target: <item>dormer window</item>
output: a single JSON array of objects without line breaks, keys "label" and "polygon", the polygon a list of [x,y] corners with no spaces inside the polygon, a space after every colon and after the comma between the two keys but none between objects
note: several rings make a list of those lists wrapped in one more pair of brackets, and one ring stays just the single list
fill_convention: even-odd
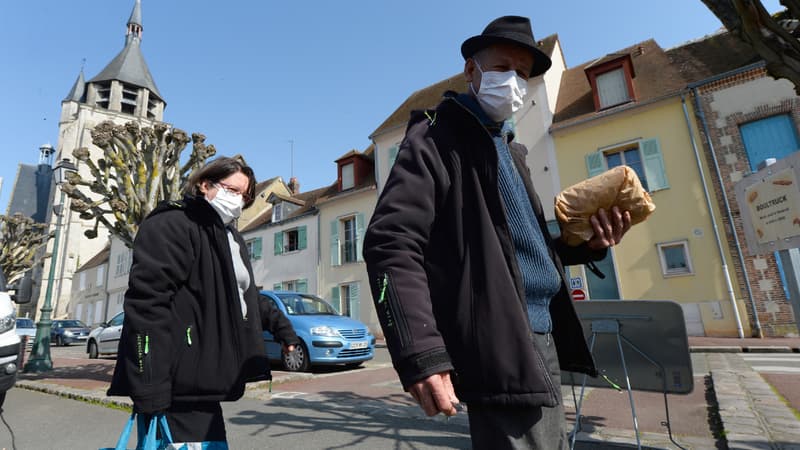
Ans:
[{"label": "dormer window", "polygon": [[585,70],[586,75],[592,89],[595,110],[599,111],[637,100],[633,83],[635,76],[631,57],[628,53],[622,55],[614,55],[600,60],[588,66]]},{"label": "dormer window", "polygon": [[597,91],[600,105],[600,109],[604,109],[613,106],[625,103],[631,100],[623,68],[619,68],[608,72],[601,74],[596,77]]},{"label": "dormer window", "polygon": [[279,222],[283,220],[284,214],[284,205],[283,201],[278,203],[274,204],[272,210],[272,222],[275,223]]},{"label": "dormer window", "polygon": [[341,192],[362,188],[368,180],[374,169],[371,150],[369,153],[361,153],[355,150],[351,150],[346,154],[336,160],[338,177],[338,190]]},{"label": "dormer window", "polygon": [[341,165],[341,190],[351,189],[355,186],[354,169],[354,163],[350,163]]}]

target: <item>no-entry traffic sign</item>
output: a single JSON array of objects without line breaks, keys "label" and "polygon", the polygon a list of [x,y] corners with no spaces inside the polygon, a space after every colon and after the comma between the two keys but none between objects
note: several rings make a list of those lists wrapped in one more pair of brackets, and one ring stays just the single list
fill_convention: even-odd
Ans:
[{"label": "no-entry traffic sign", "polygon": [[571,293],[573,300],[577,301],[586,300],[586,294],[583,290],[579,289],[575,289],[571,291]]}]

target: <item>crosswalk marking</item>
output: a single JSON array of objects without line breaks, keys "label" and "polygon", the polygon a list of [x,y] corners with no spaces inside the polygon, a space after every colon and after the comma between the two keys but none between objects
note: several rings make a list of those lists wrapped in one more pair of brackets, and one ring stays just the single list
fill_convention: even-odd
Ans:
[{"label": "crosswalk marking", "polygon": [[758,372],[771,372],[792,373],[800,373],[800,367],[773,366],[752,366],[752,369]]},{"label": "crosswalk marking", "polygon": [[749,363],[755,372],[794,374],[800,374],[800,354],[794,353],[787,353],[785,354],[741,354],[742,359]]},{"label": "crosswalk marking", "polygon": [[783,363],[788,362],[795,362],[800,363],[800,357],[792,358],[770,357],[745,357],[744,359],[749,362],[751,361],[760,362],[781,362]]}]

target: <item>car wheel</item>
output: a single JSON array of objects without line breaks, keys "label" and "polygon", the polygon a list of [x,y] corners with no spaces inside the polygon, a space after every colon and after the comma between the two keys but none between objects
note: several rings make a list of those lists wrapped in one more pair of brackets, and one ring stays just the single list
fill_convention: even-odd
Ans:
[{"label": "car wheel", "polygon": [[286,370],[292,372],[304,372],[308,370],[310,366],[310,362],[307,349],[305,344],[301,343],[295,346],[295,350],[292,352],[283,352],[282,358],[283,360],[283,364]]},{"label": "car wheel", "polygon": [[91,359],[97,359],[98,357],[98,350],[97,345],[95,341],[90,341],[88,345],[88,351],[90,360]]},{"label": "car wheel", "polygon": [[64,346],[63,338],[61,335],[57,335],[56,338],[56,346]]}]

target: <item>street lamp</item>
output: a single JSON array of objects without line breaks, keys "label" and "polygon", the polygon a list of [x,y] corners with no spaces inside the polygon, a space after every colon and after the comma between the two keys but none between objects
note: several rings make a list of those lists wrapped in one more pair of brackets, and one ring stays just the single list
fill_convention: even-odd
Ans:
[{"label": "street lamp", "polygon": [[[53,206],[53,212],[57,217],[54,233],[54,242],[50,260],[49,280],[45,295],[44,302],[42,306],[40,319],[37,324],[37,329],[30,358],[24,367],[24,372],[44,372],[52,369],[50,350],[51,311],[52,313],[51,300],[55,274],[55,268],[59,243],[59,234],[65,199],[64,191],[60,187],[66,180],[67,172],[76,172],[77,168],[68,158],[64,158],[55,165],[52,172],[57,188],[60,192],[60,211],[56,211],[56,205]],[[46,144],[39,148],[43,151],[52,150],[52,146]]]}]

